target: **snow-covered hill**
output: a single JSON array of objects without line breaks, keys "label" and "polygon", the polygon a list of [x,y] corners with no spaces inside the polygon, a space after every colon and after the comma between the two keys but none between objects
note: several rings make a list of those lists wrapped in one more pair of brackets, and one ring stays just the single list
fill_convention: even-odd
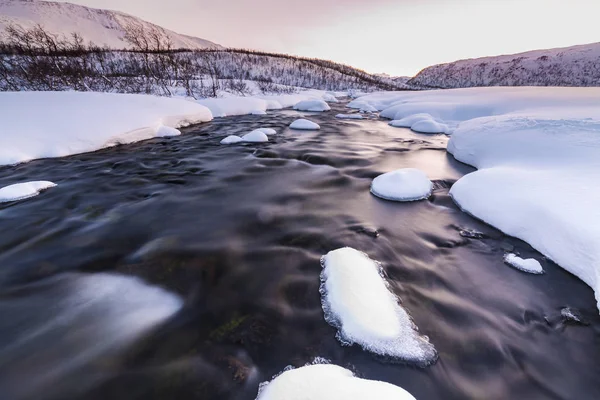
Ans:
[{"label": "snow-covered hill", "polygon": [[207,48],[223,48],[210,41],[177,33],[157,26],[133,16],[121,12],[97,9],[66,3],[32,0],[0,0],[0,38],[8,24],[18,24],[25,28],[30,28],[37,24],[41,24],[46,30],[52,33],[69,36],[73,32],[79,33],[86,41],[90,41],[99,46],[106,46],[113,49],[122,49],[130,47],[124,40],[125,28],[132,23],[142,26],[147,30],[159,28],[171,39],[174,48],[200,49]]},{"label": "snow-covered hill", "polygon": [[600,42],[572,47],[533,51],[512,55],[463,60],[429,67],[420,72],[416,77],[409,81],[409,85],[439,88],[457,88],[483,86],[600,86]]}]

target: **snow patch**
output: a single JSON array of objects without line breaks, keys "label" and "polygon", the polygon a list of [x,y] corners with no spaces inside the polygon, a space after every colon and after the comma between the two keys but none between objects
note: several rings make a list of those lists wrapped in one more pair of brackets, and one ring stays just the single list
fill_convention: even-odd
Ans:
[{"label": "snow patch", "polygon": [[39,195],[41,191],[57,186],[55,183],[47,181],[34,181],[32,182],[20,183],[4,187],[0,189],[0,203],[22,200]]},{"label": "snow patch", "polygon": [[384,277],[381,266],[363,253],[351,248],[343,248],[331,252],[322,258],[321,290],[323,307],[326,321],[339,330],[336,338],[344,345],[358,344],[366,350],[393,360],[401,360],[426,365],[435,361],[437,354],[435,349],[426,337],[420,336],[408,313],[400,306],[396,297],[391,291]]},{"label": "snow patch", "polygon": [[245,141],[244,140],[243,138],[235,135],[231,135],[221,140],[220,144],[226,145],[235,144]]},{"label": "snow patch", "polygon": [[289,127],[292,129],[299,130],[319,130],[320,126],[317,124],[309,120],[305,119],[299,119],[292,122]]},{"label": "snow patch", "polygon": [[260,130],[255,130],[243,136],[242,139],[244,142],[255,143],[264,143],[269,141],[268,137],[265,133]]},{"label": "snow patch", "polygon": [[351,371],[332,364],[314,364],[295,369],[287,369],[281,374],[269,382],[261,384],[258,395],[256,400],[363,400],[367,399],[388,400],[416,400],[411,394],[402,388],[385,382],[362,379],[355,376]]},{"label": "snow patch", "polygon": [[544,271],[541,265],[537,260],[533,259],[523,259],[514,254],[511,253],[504,256],[504,262],[508,265],[527,273],[536,274],[543,274]]},{"label": "snow patch", "polygon": [[423,200],[429,198],[433,189],[433,184],[428,178],[426,174],[418,169],[407,168],[390,172],[379,176],[372,181],[371,192],[376,196],[388,200],[405,202]]},{"label": "snow patch", "polygon": [[262,132],[266,135],[268,136],[277,134],[277,131],[275,129],[269,128],[259,128],[258,130]]},{"label": "snow patch", "polygon": [[322,100],[312,99],[314,100],[307,100],[301,101],[294,106],[294,109],[299,111],[316,112],[320,112],[327,111],[331,110],[330,106],[326,102]]}]

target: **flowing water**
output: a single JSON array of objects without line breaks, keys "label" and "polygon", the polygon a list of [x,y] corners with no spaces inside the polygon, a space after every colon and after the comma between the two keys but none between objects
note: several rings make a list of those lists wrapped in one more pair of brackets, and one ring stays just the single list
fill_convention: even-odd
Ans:
[{"label": "flowing water", "polygon": [[[344,106],[336,105],[333,111],[319,115],[302,113],[322,125],[319,132],[290,131],[286,126],[301,113],[284,111],[262,116],[230,117],[185,129],[181,137],[165,138],[59,159],[40,160],[0,170],[0,186],[28,180],[52,180],[59,186],[27,201],[0,205],[0,399],[254,399],[259,385],[289,365],[301,366],[320,356],[354,371],[361,377],[391,382],[408,390],[418,399],[600,399],[600,319],[591,289],[522,242],[507,236],[459,211],[447,193],[454,182],[472,170],[445,153],[446,136],[422,135],[390,127],[383,120],[343,121],[333,118]],[[426,368],[383,362],[357,346],[343,347],[335,340],[335,331],[323,318],[319,292],[320,256],[343,246],[352,246],[382,263],[393,289],[423,334],[428,336],[439,352],[438,362]],[[381,200],[368,193],[373,177],[401,167],[422,168],[435,183],[435,193],[429,201],[403,204]],[[281,132],[267,144],[218,145],[223,136],[245,133],[257,127],[272,127]],[[505,250],[540,259],[547,273],[541,276],[529,275],[502,264]],[[566,320],[560,313],[565,306],[580,314],[584,324]],[[484,233],[483,238],[466,237],[464,228]]]}]

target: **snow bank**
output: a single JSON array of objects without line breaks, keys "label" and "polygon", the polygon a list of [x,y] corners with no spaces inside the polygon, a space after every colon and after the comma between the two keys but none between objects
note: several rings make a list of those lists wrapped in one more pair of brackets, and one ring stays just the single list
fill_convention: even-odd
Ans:
[{"label": "snow bank", "polygon": [[423,113],[419,113],[397,120],[393,120],[388,124],[395,127],[404,127],[409,128],[416,132],[421,133],[427,133],[431,134],[440,133],[449,133],[449,127],[444,124],[440,123],[436,121],[428,114]]},{"label": "snow bank", "polygon": [[4,187],[0,189],[0,203],[22,200],[39,195],[41,191],[57,186],[57,185],[52,182],[46,181],[35,181],[31,182],[21,183]]},{"label": "snow bank", "polygon": [[337,114],[335,117],[339,119],[349,119],[360,120],[365,118],[360,114]]},{"label": "snow bank", "polygon": [[382,110],[387,117],[397,119],[418,113],[427,113],[436,119],[455,126],[447,149],[458,160],[474,166],[480,170],[462,178],[452,188],[450,194],[462,209],[508,234],[523,240],[592,287],[600,306],[600,198],[600,188],[592,182],[600,182],[600,88],[511,88],[481,88],[405,93],[379,93],[359,98]]},{"label": "snow bank", "polygon": [[243,136],[242,139],[244,142],[257,143],[264,143],[269,141],[268,137],[265,133],[260,130],[255,130]]},{"label": "snow bank", "polygon": [[320,126],[317,124],[313,122],[306,119],[299,119],[292,122],[289,127],[292,129],[301,130],[319,130]]},{"label": "snow bank", "polygon": [[388,400],[416,400],[413,396],[402,388],[388,383],[357,378],[351,371],[335,365],[327,364],[316,364],[295,369],[287,370],[270,382],[262,384],[256,400],[363,400],[367,399]]},{"label": "snow bank", "polygon": [[298,103],[294,106],[294,109],[299,111],[316,112],[320,112],[327,111],[331,110],[330,106],[326,102],[322,100],[312,99],[314,100],[305,100]]},{"label": "snow bank", "polygon": [[338,329],[337,338],[345,345],[358,344],[368,351],[387,357],[427,365],[437,359],[436,351],[427,338],[419,335],[408,313],[400,306],[396,297],[390,290],[386,281],[383,277],[381,266],[363,253],[351,248],[343,248],[331,252],[322,258],[321,291],[323,308],[327,322]]},{"label": "snow bank", "polygon": [[267,112],[263,110],[254,110],[249,114],[254,115],[267,115]]},{"label": "snow bank", "polygon": [[430,120],[434,119],[428,114],[424,113],[415,114],[398,120],[393,120],[388,124],[394,127],[405,128],[411,128],[413,124],[425,120]]},{"label": "snow bank", "polygon": [[543,274],[544,271],[541,265],[537,260],[533,259],[523,259],[514,254],[511,253],[504,256],[504,262],[509,265],[524,272],[535,274]]},{"label": "snow bank", "polygon": [[381,175],[374,179],[371,187],[371,191],[374,195],[387,200],[407,202],[405,201],[415,201],[429,198],[433,189],[433,185],[425,173],[417,169],[408,168],[401,169]]},{"label": "snow bank", "polygon": [[160,136],[177,134],[173,128],[211,120],[212,116],[207,108],[190,101],[144,95],[136,95],[84,92],[0,92],[0,119],[2,126],[0,133],[0,165],[14,164],[39,158],[58,157],[93,151],[120,143],[130,143]]}]

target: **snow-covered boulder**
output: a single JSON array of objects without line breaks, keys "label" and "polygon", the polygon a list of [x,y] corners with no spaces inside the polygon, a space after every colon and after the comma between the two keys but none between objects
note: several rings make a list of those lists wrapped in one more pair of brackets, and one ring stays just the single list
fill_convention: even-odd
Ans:
[{"label": "snow-covered boulder", "polygon": [[47,181],[33,181],[31,182],[20,183],[4,187],[0,189],[0,203],[22,200],[39,195],[41,191],[57,186],[55,183]]},{"label": "snow-covered boulder", "polygon": [[504,262],[508,265],[527,273],[536,274],[543,274],[544,272],[543,268],[538,260],[532,259],[523,259],[514,254],[511,253],[504,256]]},{"label": "snow-covered boulder", "polygon": [[338,329],[338,338],[344,345],[358,344],[366,350],[390,358],[427,365],[434,361],[437,356],[436,350],[431,343],[417,332],[411,319],[389,287],[382,275],[381,266],[363,253],[351,248],[343,248],[331,252],[324,256],[321,261],[323,268],[321,279],[322,304],[326,321]]},{"label": "snow-covered boulder", "polygon": [[269,139],[267,135],[262,131],[257,129],[241,137],[244,142],[257,143],[264,143],[269,141]]},{"label": "snow-covered boulder", "polygon": [[298,102],[294,107],[294,109],[300,111],[315,112],[319,112],[328,111],[332,108],[323,100],[314,99],[312,100],[306,100]]},{"label": "snow-covered boulder", "polygon": [[331,93],[326,93],[322,95],[323,100],[329,103],[337,103],[339,102],[335,95]]},{"label": "snow-covered boulder", "polygon": [[235,144],[243,142],[244,140],[243,138],[236,135],[229,135],[220,142],[221,144],[226,145]]},{"label": "snow-covered boulder", "polygon": [[425,173],[417,169],[407,168],[390,172],[379,176],[373,180],[371,187],[371,192],[376,196],[388,200],[405,202],[421,200],[429,198],[433,189],[433,185]]},{"label": "snow-covered boulder", "polygon": [[385,382],[362,379],[355,376],[351,371],[335,365],[327,364],[315,364],[295,369],[288,369],[270,382],[261,384],[258,395],[256,400],[364,400],[368,399],[379,400],[416,400],[413,396],[405,390],[397,386]]},{"label": "snow-covered boulder", "polygon": [[258,130],[262,132],[266,135],[268,136],[277,134],[277,131],[275,129],[269,128],[259,128]]},{"label": "snow-covered boulder", "polygon": [[181,135],[181,133],[178,129],[160,124],[156,130],[156,137],[168,137],[177,136]]},{"label": "snow-covered boulder", "polygon": [[422,120],[415,123],[411,126],[411,130],[419,133],[434,134],[445,134],[449,132],[449,128],[447,125],[439,123],[435,121],[430,119],[431,120]]},{"label": "snow-covered boulder", "polygon": [[402,128],[411,128],[415,123],[426,120],[430,120],[434,119],[428,114],[424,113],[419,113],[400,119],[396,120],[392,120],[389,124],[390,126]]},{"label": "snow-covered boulder", "polygon": [[309,120],[305,119],[299,119],[292,122],[289,127],[292,129],[299,130],[319,130],[320,126],[317,124]]}]

